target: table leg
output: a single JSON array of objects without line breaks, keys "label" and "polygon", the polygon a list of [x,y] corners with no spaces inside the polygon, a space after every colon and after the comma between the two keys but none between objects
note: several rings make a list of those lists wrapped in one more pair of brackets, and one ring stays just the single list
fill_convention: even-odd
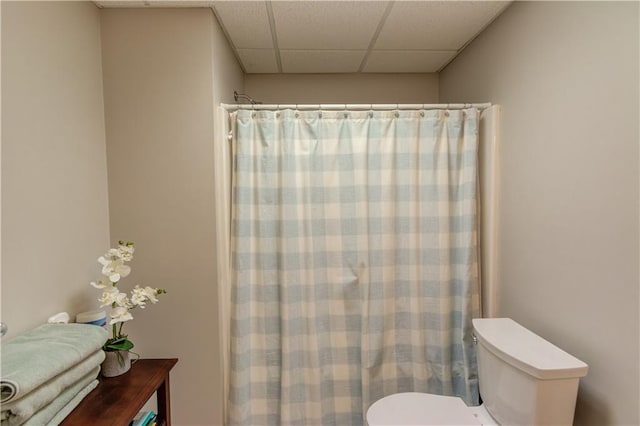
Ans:
[{"label": "table leg", "polygon": [[158,388],[157,391],[157,400],[158,416],[164,421],[164,425],[171,426],[170,398],[170,383],[169,374],[167,374],[166,378]]}]

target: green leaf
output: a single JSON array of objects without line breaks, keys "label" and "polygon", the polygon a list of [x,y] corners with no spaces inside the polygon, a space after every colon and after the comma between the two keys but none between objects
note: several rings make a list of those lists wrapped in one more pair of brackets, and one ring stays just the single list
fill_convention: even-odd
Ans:
[{"label": "green leaf", "polygon": [[123,339],[118,339],[114,341],[109,341],[102,347],[106,351],[117,351],[122,350],[127,351],[133,348],[134,344],[130,341],[125,338]]}]

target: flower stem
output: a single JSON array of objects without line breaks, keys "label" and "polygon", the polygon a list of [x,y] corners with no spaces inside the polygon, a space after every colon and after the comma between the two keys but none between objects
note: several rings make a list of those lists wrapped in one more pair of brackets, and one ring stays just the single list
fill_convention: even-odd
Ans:
[{"label": "flower stem", "polygon": [[[112,326],[112,330],[113,338],[115,339],[117,336],[117,326],[115,322]],[[112,308],[115,308],[116,304],[114,301],[112,304]]]}]

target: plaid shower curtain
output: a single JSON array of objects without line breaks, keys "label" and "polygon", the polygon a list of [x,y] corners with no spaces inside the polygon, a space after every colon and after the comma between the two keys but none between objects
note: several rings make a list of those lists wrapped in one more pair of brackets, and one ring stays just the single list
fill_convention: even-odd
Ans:
[{"label": "plaid shower curtain", "polygon": [[477,179],[479,113],[476,109],[391,111],[257,111],[241,109],[230,114],[232,135],[231,285],[227,422],[234,425],[362,425],[367,408],[380,397],[399,392],[415,391],[460,396],[471,406],[478,403],[475,349],[472,342],[471,318],[480,316],[478,248]]}]

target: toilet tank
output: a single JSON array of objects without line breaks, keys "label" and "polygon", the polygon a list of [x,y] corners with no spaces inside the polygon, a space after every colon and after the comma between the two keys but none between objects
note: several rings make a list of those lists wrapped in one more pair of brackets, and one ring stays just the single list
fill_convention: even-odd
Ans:
[{"label": "toilet tank", "polygon": [[473,325],[477,343],[478,374],[481,397],[486,408],[500,425],[572,425],[579,382],[579,378],[585,376],[588,368],[586,364],[508,318],[493,318],[489,319],[473,319]]}]

